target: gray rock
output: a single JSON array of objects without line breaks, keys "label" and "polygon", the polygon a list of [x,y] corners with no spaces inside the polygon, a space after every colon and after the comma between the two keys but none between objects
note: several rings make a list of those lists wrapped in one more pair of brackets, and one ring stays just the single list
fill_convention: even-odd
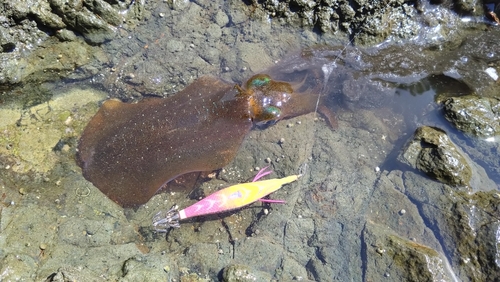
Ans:
[{"label": "gray rock", "polygon": [[474,95],[466,95],[468,96],[454,97],[445,100],[444,105],[444,117],[458,129],[473,136],[484,137],[492,137],[500,134],[500,98],[495,98],[481,97]]},{"label": "gray rock", "polygon": [[13,50],[16,46],[15,40],[14,39],[8,32],[5,28],[0,26],[0,43],[1,51],[4,52],[8,52]]},{"label": "gray rock", "polygon": [[409,141],[398,158],[400,161],[424,172],[431,177],[443,183],[454,185],[469,185],[472,175],[472,171],[461,150],[457,148],[449,138],[444,131],[436,128],[426,126],[422,126],[416,130],[412,140]]},{"label": "gray rock", "polygon": [[448,186],[424,178],[412,172],[405,172],[403,177],[405,189],[405,193],[412,202],[416,203],[421,216],[440,243],[458,280],[465,281],[493,281],[500,276],[500,266],[494,262],[498,257],[498,237],[500,212],[498,208],[500,204],[500,197],[496,191],[470,193],[466,191],[458,191]]},{"label": "gray rock", "polygon": [[256,271],[244,265],[238,264],[234,264],[228,266],[223,269],[223,281],[228,282],[241,282],[262,281],[271,281],[272,276],[267,273]]}]

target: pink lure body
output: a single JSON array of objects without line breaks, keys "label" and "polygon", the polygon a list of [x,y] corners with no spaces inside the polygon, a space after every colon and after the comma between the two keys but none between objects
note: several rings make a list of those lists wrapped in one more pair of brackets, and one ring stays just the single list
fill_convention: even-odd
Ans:
[{"label": "pink lure body", "polygon": [[278,179],[274,179],[259,181],[257,180],[271,173],[270,171],[265,171],[267,167],[258,172],[252,182],[248,183],[243,183],[231,186],[218,191],[210,195],[196,203],[182,210],[178,211],[178,206],[175,205],[162,216],[162,212],[158,212],[153,219],[153,226],[157,232],[167,232],[170,227],[180,227],[179,221],[187,218],[211,214],[219,213],[239,208],[247,205],[259,200],[263,202],[276,203],[284,203],[284,201],[278,200],[263,200],[262,198],[279,189],[285,184],[290,183],[298,179],[301,175],[294,175]]},{"label": "pink lure body", "polygon": [[223,212],[239,208],[245,206],[254,202],[281,188],[285,184],[292,182],[298,179],[298,175],[294,175],[283,178],[259,181],[234,185],[218,191],[210,195],[196,203],[180,211],[179,210],[180,219],[183,219],[198,216]]}]

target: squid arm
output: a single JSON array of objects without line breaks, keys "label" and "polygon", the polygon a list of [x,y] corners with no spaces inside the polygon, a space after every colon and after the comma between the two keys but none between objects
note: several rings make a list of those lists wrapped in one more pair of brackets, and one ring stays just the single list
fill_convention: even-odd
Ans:
[{"label": "squid arm", "polygon": [[279,189],[284,185],[297,180],[301,175],[293,175],[282,178],[257,181],[261,178],[271,173],[271,171],[266,171],[267,166],[257,173],[252,182],[238,184],[225,188],[214,193],[186,208],[179,211],[177,205],[175,205],[163,215],[161,211],[156,214],[153,218],[153,226],[156,232],[167,232],[170,227],[180,227],[179,221],[188,218],[224,212],[245,206],[257,201],[272,203],[286,203],[281,200],[270,200],[262,198]]}]

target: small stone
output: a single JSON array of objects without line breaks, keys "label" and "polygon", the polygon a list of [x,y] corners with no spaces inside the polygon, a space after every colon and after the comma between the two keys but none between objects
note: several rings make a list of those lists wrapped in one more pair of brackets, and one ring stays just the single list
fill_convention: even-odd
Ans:
[{"label": "small stone", "polygon": [[405,209],[401,209],[399,212],[400,215],[404,215],[406,212],[406,210]]},{"label": "small stone", "polygon": [[259,168],[258,166],[254,168],[255,171],[259,171],[260,170],[260,166]]},{"label": "small stone", "polygon": [[165,15],[164,13],[159,13],[159,15],[162,19]]},{"label": "small stone", "polygon": [[66,120],[64,122],[65,125],[70,125],[72,122],[72,117],[70,116],[68,116]]},{"label": "small stone", "polygon": [[375,166],[375,172],[379,172],[380,170],[381,169],[377,166],[376,168]]},{"label": "small stone", "polygon": [[267,209],[265,209],[263,210],[265,215],[268,215],[269,214],[269,210]]},{"label": "small stone", "polygon": [[47,247],[48,246],[44,243],[41,243],[39,246],[39,247],[41,250],[45,250]]},{"label": "small stone", "polygon": [[282,144],[285,142],[285,138],[280,138],[279,142],[277,143]]},{"label": "small stone", "polygon": [[25,195],[26,193],[25,189],[22,187],[19,189],[19,193],[22,195]]},{"label": "small stone", "polygon": [[271,161],[271,157],[270,159],[269,157],[265,159],[266,164],[267,163],[271,163],[272,159]]},{"label": "small stone", "polygon": [[492,79],[496,81],[497,79],[498,81],[499,76],[497,72],[494,68],[488,67],[485,71]]}]

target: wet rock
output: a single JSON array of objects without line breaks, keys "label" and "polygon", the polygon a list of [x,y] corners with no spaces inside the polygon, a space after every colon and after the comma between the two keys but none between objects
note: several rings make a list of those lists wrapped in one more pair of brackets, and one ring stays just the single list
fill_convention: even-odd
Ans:
[{"label": "wet rock", "polygon": [[56,37],[61,41],[73,41],[77,40],[77,36],[73,31],[66,29],[62,29],[56,32]]},{"label": "wet rock", "polygon": [[99,280],[99,276],[94,273],[86,268],[74,267],[70,266],[66,266],[60,268],[55,272],[48,276],[44,281],[47,282],[59,282],[76,281],[80,281],[91,280],[95,281]]},{"label": "wet rock", "polygon": [[255,73],[256,72],[261,71],[268,67],[272,64],[272,60],[268,55],[263,47],[258,43],[250,43],[244,42],[237,45],[238,50],[239,48],[239,55],[244,63],[248,65],[251,71]]},{"label": "wet rock", "polygon": [[446,263],[446,259],[435,250],[425,245],[398,236],[385,226],[376,224],[368,221],[362,236],[366,258],[366,280],[379,281],[386,279],[393,281],[454,281],[453,274],[448,272]]},{"label": "wet rock", "polygon": [[[90,42],[95,44],[98,43],[102,43],[113,38],[114,34],[114,29],[106,22],[105,18],[113,18],[107,14],[102,13],[103,16],[95,14],[84,5],[83,6],[83,1],[69,2],[58,0],[51,0],[50,4],[53,8],[55,14],[60,16],[65,23],[71,28],[79,32]],[[105,13],[105,10],[100,11]]]},{"label": "wet rock", "polygon": [[9,34],[7,29],[3,27],[0,26],[0,43],[1,51],[4,52],[8,52],[12,51],[15,47],[16,46],[15,41],[15,39]]},{"label": "wet rock", "polygon": [[[34,84],[26,86],[33,89],[33,85],[37,86],[41,83],[49,81],[54,81],[65,77],[73,73],[75,69],[88,63],[95,60],[102,52],[94,47],[84,44],[80,41],[69,41],[67,42],[47,42],[43,47],[38,49],[26,56],[2,62],[0,67],[4,69],[3,76],[0,76],[0,82],[9,85],[14,85],[23,82],[27,84]],[[80,74],[80,78],[86,78],[94,74],[88,73]],[[24,94],[30,94],[29,91],[20,91]]]},{"label": "wet rock", "polygon": [[472,171],[468,163],[460,149],[456,147],[446,134],[445,132],[437,128],[426,126],[422,126],[416,130],[412,140],[409,141],[398,158],[398,160],[424,172],[431,177],[443,183],[454,185],[469,185],[472,175]]},{"label": "wet rock", "polygon": [[153,255],[137,255],[125,261],[122,269],[123,271],[123,277],[120,281],[161,281],[167,279],[167,281],[179,277],[178,269],[173,262],[172,264],[171,257],[167,254],[160,254],[158,253]]},{"label": "wet rock", "polygon": [[484,10],[483,8],[482,1],[468,0],[456,0],[454,1],[455,9],[456,11],[466,15],[483,16],[484,14]]},{"label": "wet rock", "polygon": [[498,244],[498,232],[500,232],[500,196],[497,191],[469,193],[455,190],[447,186],[424,178],[412,172],[405,172],[403,177],[404,181],[405,193],[412,202],[416,203],[420,214],[434,234],[438,238],[443,249],[450,261],[451,268],[455,270],[455,274],[460,281],[492,281],[500,276],[500,266],[495,262],[500,254]]},{"label": "wet rock", "polygon": [[16,253],[8,253],[6,254],[2,252],[2,256],[3,256],[0,260],[0,270],[2,274],[2,281],[33,281],[35,277],[35,273],[37,266],[37,261],[29,255],[24,253],[14,252]]},{"label": "wet rock", "polygon": [[272,277],[268,273],[256,271],[244,265],[238,264],[234,264],[226,267],[223,270],[222,277],[223,275],[223,281],[228,282],[240,282],[261,281],[271,281]]},{"label": "wet rock", "polygon": [[9,107],[4,107],[0,109],[0,117],[9,116],[0,122],[0,130],[5,133],[0,138],[0,154],[9,154],[16,153],[12,160],[17,164],[12,166],[12,170],[22,174],[31,171],[45,172],[50,171],[60,160],[59,156],[53,150],[60,139],[76,136],[77,127],[82,127],[85,125],[70,111],[75,107],[81,107],[87,104],[91,107],[97,107],[96,103],[105,97],[104,93],[96,91],[74,90],[70,92],[62,94],[56,94],[54,98],[48,103],[42,103],[24,110],[20,109],[15,106]]},{"label": "wet rock", "polygon": [[[365,0],[349,1],[334,0],[322,1],[299,1],[291,0],[279,1],[267,0],[265,1],[257,1],[270,18],[277,18],[292,25],[317,28],[324,33],[333,33],[342,31],[349,35],[357,45],[372,45],[388,40],[400,41],[420,37],[423,29],[427,33],[435,33],[434,36],[445,37],[454,36],[456,28],[451,29],[446,26],[454,26],[461,23],[457,21],[456,13],[448,9],[446,5],[442,7],[419,2],[415,6],[406,1],[397,0],[383,1],[369,1]],[[481,9],[476,0],[470,5],[464,5],[467,10],[471,7]],[[437,31],[430,30],[438,25],[443,26]]]},{"label": "wet rock", "polygon": [[444,114],[446,119],[450,122],[458,129],[470,135],[481,137],[492,137],[500,134],[500,98],[495,98],[481,97],[474,95],[466,95],[468,96],[454,97],[445,100],[444,105]]}]

